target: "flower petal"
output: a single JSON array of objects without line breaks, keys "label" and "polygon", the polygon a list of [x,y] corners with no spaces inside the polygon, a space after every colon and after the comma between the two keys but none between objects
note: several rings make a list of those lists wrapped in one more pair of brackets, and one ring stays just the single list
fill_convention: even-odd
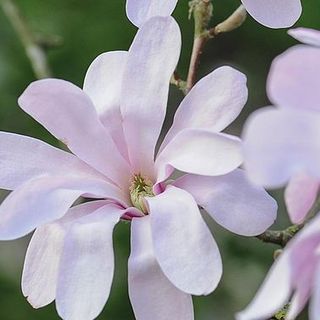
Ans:
[{"label": "flower petal", "polygon": [[35,308],[39,308],[49,304],[56,298],[56,289],[58,273],[64,240],[66,219],[70,224],[70,218],[75,219],[88,214],[96,210],[103,205],[106,201],[96,201],[87,203],[71,208],[65,217],[53,223],[42,226],[36,230],[29,244],[25,259],[22,277],[22,290],[24,295],[28,300],[31,305]]},{"label": "flower petal", "polygon": [[236,319],[239,320],[267,319],[271,317],[287,303],[290,297],[292,290],[290,267],[290,259],[289,254],[285,249],[284,251],[272,266],[264,282],[255,297],[245,309],[236,315]]},{"label": "flower petal", "polygon": [[64,215],[78,197],[85,193],[94,194],[102,198],[111,198],[123,204],[124,197],[118,188],[105,182],[65,176],[63,177],[55,177],[44,176],[27,182],[10,194],[0,206],[0,240],[9,240],[21,237],[27,234],[37,227],[58,219]]},{"label": "flower petal", "polygon": [[314,286],[313,294],[309,305],[309,316],[310,320],[317,320],[319,319],[320,305],[320,266],[319,264],[315,273],[315,279],[313,280]]},{"label": "flower petal", "polygon": [[312,207],[317,198],[318,192],[320,189],[320,180],[303,174],[297,174],[290,179],[289,183],[286,188],[285,193],[285,200],[288,212],[292,223],[297,224],[302,223],[306,217],[309,211]]},{"label": "flower petal", "polygon": [[161,182],[169,177],[174,168],[186,172],[195,174],[212,176],[225,174],[237,168],[242,163],[242,155],[241,151],[240,140],[236,137],[220,133],[216,133],[211,131],[196,129],[187,129],[180,132],[163,150],[158,156],[156,160],[156,168],[158,173],[157,182]]},{"label": "flower petal", "polygon": [[161,129],[165,116],[168,96],[169,82],[177,63],[179,56],[181,44],[181,37],[178,25],[173,18],[169,17],[166,18],[156,17],[149,20],[138,32],[129,51],[128,63],[125,72],[122,88],[121,112],[123,117],[123,122],[124,132],[128,146],[130,159],[134,172],[143,172],[151,179],[154,175],[154,151]]},{"label": "flower petal", "polygon": [[150,217],[132,219],[131,234],[131,253],[129,259],[128,269],[129,283],[129,294],[133,309],[135,314],[135,318],[141,320],[165,320],[169,319],[182,320],[194,320],[192,300],[191,296],[177,289],[166,277],[163,273],[154,255],[151,233]]},{"label": "flower petal", "polygon": [[305,44],[311,45],[313,46],[320,47],[320,31],[312,29],[299,27],[301,28],[297,28],[288,30],[288,34],[297,40]]},{"label": "flower petal", "polygon": [[128,53],[125,51],[114,51],[100,54],[91,64],[88,69],[85,78],[83,88],[84,92],[90,97],[95,107],[100,118],[111,109],[120,110],[120,105],[121,89],[124,71],[127,61]]},{"label": "flower petal", "polygon": [[69,153],[53,147],[39,140],[26,136],[4,132],[0,132],[0,168],[1,172],[0,181],[0,188],[10,190],[14,189],[31,179],[45,174],[56,175],[70,175],[83,176],[89,178],[105,179],[104,177],[73,155]]},{"label": "flower petal", "polygon": [[146,199],[150,209],[150,214],[153,244],[156,258],[163,272],[174,285],[179,289],[187,293],[197,295],[206,295],[210,293],[215,289],[219,282],[222,274],[222,264],[219,250],[214,239],[211,234],[202,217],[196,203],[190,194],[183,190],[170,185],[164,192],[154,197]]},{"label": "flower petal", "polygon": [[119,152],[108,132],[101,123],[90,99],[81,89],[66,81],[55,79],[46,79],[33,82],[24,92],[19,99],[19,103],[23,110],[25,111],[38,121],[60,140],[64,142],[69,148],[74,153],[81,159],[101,172],[118,184],[127,184],[129,173],[129,169],[127,164]]},{"label": "flower petal", "polygon": [[127,61],[128,53],[125,51],[114,51],[112,52],[107,52],[100,55],[93,61],[88,69],[84,82],[84,90],[92,100],[101,121],[108,130],[118,148],[123,156],[127,159],[127,148],[123,133],[122,122],[122,117],[120,111],[120,100],[123,75]]},{"label": "flower petal", "polygon": [[277,202],[262,188],[251,184],[247,179],[244,170],[238,169],[226,175],[215,177],[211,177],[192,175],[186,175],[174,182],[174,185],[191,193],[197,203],[207,211],[215,221],[227,229],[233,232],[241,235],[250,236],[259,235],[273,224],[277,215]]},{"label": "flower petal", "polygon": [[320,93],[318,85],[320,81],[320,49],[314,47],[302,45],[298,45],[291,48],[274,60],[271,67],[268,79],[267,86],[268,95],[273,103],[281,107],[301,109],[299,110],[308,109],[315,110],[319,113],[320,109]]},{"label": "flower petal", "polygon": [[172,138],[179,132],[184,129],[189,129],[194,128],[210,130],[219,132],[226,128],[239,114],[247,101],[248,93],[246,82],[246,76],[235,69],[230,67],[225,66],[215,70],[198,82],[192,89],[184,99],[180,105],[175,115],[173,124],[162,144],[161,149],[165,147]]},{"label": "flower petal", "polygon": [[108,205],[99,209],[92,214],[86,216],[80,219],[70,227],[66,236],[63,251],[61,258],[56,297],[56,305],[58,313],[63,319],[92,320],[96,318],[102,310],[108,298],[110,291],[113,277],[114,267],[114,259],[112,235],[115,224],[119,221],[122,211],[120,208],[113,205]]},{"label": "flower petal", "polygon": [[[320,238],[319,231],[311,230],[315,227],[311,226],[310,230],[310,224],[304,228],[288,246],[291,251],[291,256],[292,282],[295,290],[288,313],[288,320],[295,319],[296,315],[302,311],[311,295],[313,287],[314,287],[315,275],[318,263],[318,256],[317,252],[320,242]],[[319,225],[318,221],[314,220],[316,225]]]},{"label": "flower petal", "polygon": [[35,232],[29,244],[25,260],[22,278],[22,291],[25,297],[27,297],[29,303],[35,308],[39,308],[47,305],[54,301],[56,293],[56,284],[59,265],[60,257],[62,251],[64,235],[64,230],[62,226],[55,223],[50,224],[39,227]]},{"label": "flower petal", "polygon": [[160,2],[157,0],[127,0],[126,5],[126,9],[127,15],[130,21],[135,25],[139,27],[144,23],[151,18],[155,16],[170,16],[175,8],[178,0],[164,0]]},{"label": "flower petal", "polygon": [[242,0],[242,2],[246,8],[250,15],[260,23],[268,27],[273,28],[284,28],[292,26],[299,18],[301,14],[302,10],[301,4],[300,0]]},{"label": "flower petal", "polygon": [[298,173],[304,172],[308,175],[320,178],[320,141],[315,138],[320,136],[320,114],[313,112],[299,112],[295,110],[268,108],[264,108],[255,112],[250,116],[245,125],[243,137],[244,154],[245,160],[244,164],[251,180],[258,184],[268,187],[279,187],[284,185],[290,178]]}]

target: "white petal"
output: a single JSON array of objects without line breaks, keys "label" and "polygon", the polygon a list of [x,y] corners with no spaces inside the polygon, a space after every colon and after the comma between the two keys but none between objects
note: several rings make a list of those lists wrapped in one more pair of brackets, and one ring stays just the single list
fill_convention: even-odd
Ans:
[{"label": "white petal", "polygon": [[108,130],[121,153],[127,159],[127,148],[122,127],[122,117],[120,111],[120,103],[123,75],[126,66],[128,54],[126,51],[114,51],[112,52],[107,52],[100,55],[93,61],[88,69],[84,82],[84,86],[83,90],[87,93],[93,102],[99,116],[100,120]]},{"label": "white petal", "polygon": [[65,224],[71,220],[90,213],[96,210],[103,205],[104,201],[94,201],[96,202],[91,202],[71,208],[65,217],[67,217],[53,223],[42,226],[36,230],[29,244],[25,259],[22,277],[22,289],[24,296],[26,296],[30,304],[35,308],[39,308],[49,304],[55,299],[57,281],[60,259],[62,252],[66,227]]},{"label": "white petal", "polygon": [[108,298],[110,291],[113,277],[114,267],[114,258],[112,238],[113,229],[122,214],[122,210],[112,204],[99,209],[92,214],[82,218],[72,225],[65,238],[65,243],[61,259],[57,290],[56,301],[57,310],[59,314],[63,319],[72,320],[92,320],[96,318],[102,310]]},{"label": "white petal", "polygon": [[174,182],[174,185],[187,191],[192,194],[198,204],[204,208],[211,216],[215,221],[227,229],[233,232],[241,235],[250,236],[261,234],[274,223],[277,215],[277,202],[262,188],[254,185],[249,182],[243,170],[238,169],[228,174],[215,177],[211,177],[192,175],[186,175]]},{"label": "white petal", "polygon": [[222,274],[222,264],[219,250],[214,239],[211,234],[202,217],[196,203],[190,194],[183,190],[170,186],[161,194],[147,200],[150,210],[152,234],[153,243],[156,257],[164,273],[175,286],[184,292],[196,295],[206,295],[210,293],[215,289],[219,282]]},{"label": "white petal", "polygon": [[285,193],[285,200],[287,209],[292,223],[298,224],[303,222],[316,200],[318,193],[320,189],[320,180],[304,174],[300,173],[292,177],[289,182],[286,188]]},{"label": "white petal", "polygon": [[181,44],[181,37],[178,25],[173,18],[169,17],[166,18],[156,17],[149,20],[138,32],[129,51],[128,61],[124,76],[124,81],[122,85],[122,90],[121,111],[123,118],[123,122],[124,132],[129,150],[129,156],[134,172],[142,172],[152,180],[154,174],[153,170],[154,160],[154,149],[160,133],[165,116],[170,79],[176,66],[179,56]]},{"label": "white petal", "polygon": [[264,25],[268,27],[275,28],[284,28],[292,26],[298,19],[300,17],[302,9],[300,0],[242,0],[248,12],[259,22]]},{"label": "white petal", "polygon": [[320,307],[320,266],[319,263],[316,271],[314,281],[313,279],[314,287],[313,294],[310,302],[309,309],[309,316],[310,320],[317,320],[319,319]]},{"label": "white petal", "polygon": [[163,150],[158,156],[156,160],[156,166],[158,174],[157,178],[157,182],[161,182],[169,177],[174,168],[189,173],[212,176],[225,174],[230,172],[237,168],[242,163],[242,156],[240,140],[236,137],[220,133],[216,133],[211,131],[196,129],[187,129],[180,132]]},{"label": "white petal", "polygon": [[255,297],[245,309],[236,315],[236,320],[258,320],[267,319],[271,317],[283,307],[289,300],[292,290],[290,267],[290,260],[289,253],[285,250],[276,261],[271,268],[264,282]]},{"label": "white petal", "polygon": [[105,175],[119,185],[127,185],[129,177],[129,168],[127,163],[119,152],[110,135],[104,127],[99,119],[96,111],[89,97],[78,87],[66,81],[55,79],[43,79],[35,82],[29,85],[19,99],[19,104],[23,110],[29,114],[46,128],[60,140],[64,142],[72,152],[84,161]]},{"label": "white petal", "polygon": [[284,108],[303,110],[314,110],[319,113],[320,109],[320,104],[319,106],[320,94],[318,84],[320,81],[320,52],[319,48],[303,45],[298,45],[291,48],[284,53],[278,56],[273,62],[268,77],[267,86],[268,96],[273,103],[274,104]]},{"label": "white petal", "polygon": [[245,125],[243,136],[244,155],[245,159],[244,164],[247,172],[252,181],[266,187],[279,187],[284,185],[290,178],[298,173],[303,172],[308,175],[320,178],[320,140],[315,138],[320,136],[320,114],[313,112],[290,110],[283,108],[279,109],[271,108],[264,108],[255,112],[250,116]]},{"label": "white petal", "polygon": [[155,16],[170,16],[174,9],[176,5],[178,0],[162,0],[161,2],[158,0],[127,0],[126,5],[126,9],[127,15],[130,21],[135,25],[139,27],[149,19]]},{"label": "white petal", "polygon": [[178,109],[175,115],[173,124],[160,148],[163,149],[172,138],[179,132],[184,129],[199,128],[219,132],[226,128],[239,115],[247,100],[248,92],[246,84],[246,76],[237,70],[230,67],[225,66],[215,70],[205,77],[200,80],[192,89],[183,100]]},{"label": "white petal", "polygon": [[312,29],[299,27],[301,28],[297,28],[288,30],[288,34],[297,40],[305,44],[311,45],[313,46],[320,47],[320,31]]},{"label": "white petal", "polygon": [[18,238],[27,234],[37,227],[58,219],[64,215],[78,197],[85,193],[94,194],[103,198],[110,198],[115,200],[120,203],[124,204],[120,190],[114,186],[104,182],[71,177],[48,177],[46,176],[29,181],[11,193],[0,206],[0,240],[8,240]]},{"label": "white petal", "polygon": [[72,154],[66,152],[53,147],[39,140],[29,137],[12,133],[0,132],[0,169],[1,173],[0,178],[0,188],[11,190],[15,189],[19,186],[31,179],[45,174],[56,175],[70,175],[85,176],[89,178],[95,177],[100,179],[105,178],[86,164]]},{"label": "white petal", "polygon": [[131,236],[131,253],[129,259],[128,269],[129,283],[129,294],[136,319],[143,320],[166,320],[170,319],[179,320],[194,320],[192,300],[191,296],[177,289],[166,277],[163,273],[154,255],[151,233],[150,217],[132,219]]}]

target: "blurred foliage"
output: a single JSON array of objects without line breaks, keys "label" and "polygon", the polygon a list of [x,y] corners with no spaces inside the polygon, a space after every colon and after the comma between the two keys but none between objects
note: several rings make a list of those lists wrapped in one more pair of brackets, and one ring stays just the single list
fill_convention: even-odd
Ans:
[{"label": "blurred foliage", "polygon": [[[50,64],[56,77],[65,79],[81,86],[87,67],[96,56],[104,51],[128,49],[136,30],[125,17],[125,0],[97,0],[93,1],[73,0],[16,0],[19,6],[29,22],[34,32],[44,37],[55,35],[62,36],[63,45],[48,52]],[[246,23],[239,29],[209,42],[203,53],[199,76],[205,75],[220,65],[232,65],[247,74],[250,97],[247,106],[240,117],[228,130],[239,135],[243,121],[254,109],[268,104],[265,89],[265,82],[272,59],[296,42],[287,35],[285,30],[274,30],[262,27],[249,16]],[[249,239],[230,234],[208,219],[220,247],[224,263],[224,276],[218,289],[211,296],[195,298],[196,319],[201,320],[217,319],[226,320],[233,319],[233,314],[245,306],[250,300],[272,262],[272,254],[276,247],[264,244],[255,239]],[[21,44],[5,16],[0,11],[0,129],[37,137],[53,144],[57,144],[54,138],[37,123],[21,111],[17,105],[17,98],[28,84],[35,79]],[[17,241],[0,243],[0,319],[9,320],[34,319],[59,319],[53,305],[40,310],[33,310],[22,295],[19,283],[28,238]],[[100,319],[128,320],[133,318],[127,292],[126,265],[129,252],[129,225],[124,223],[117,227],[114,235],[116,258],[116,274],[110,298]],[[174,15],[181,27],[183,38],[183,45],[181,58],[178,68],[180,75],[186,76],[193,36],[193,22],[188,20],[188,0],[180,0]],[[303,1],[304,13],[297,26],[320,28],[320,13],[318,0]],[[213,24],[220,22],[239,6],[239,0],[213,0],[214,10]],[[167,123],[170,123],[174,111],[183,95],[172,86]],[[281,191],[274,194],[280,201],[280,205],[278,226],[284,226],[288,223],[281,199]]]}]

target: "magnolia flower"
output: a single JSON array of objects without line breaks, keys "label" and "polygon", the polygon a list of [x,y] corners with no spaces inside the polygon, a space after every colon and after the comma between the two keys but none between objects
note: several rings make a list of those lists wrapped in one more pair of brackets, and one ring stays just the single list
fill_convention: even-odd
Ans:
[{"label": "magnolia flower", "polygon": [[309,320],[318,320],[320,312],[320,268],[319,257],[320,235],[320,217],[317,217],[311,222],[292,240],[288,244],[280,256],[273,265],[262,286],[249,306],[243,311],[236,316],[236,320],[265,320],[270,318],[290,301],[289,309],[285,319],[288,320],[294,320],[306,305],[309,299],[311,298],[309,306]]},{"label": "magnolia flower", "polygon": [[[157,152],[155,148],[164,121],[170,80],[178,60],[181,44],[180,30],[172,17],[155,17],[140,28],[128,52],[118,51],[101,54],[90,66],[85,79],[83,90],[68,82],[57,79],[40,80],[31,84],[19,99],[20,107],[67,145],[73,154],[52,147],[38,140],[23,136],[1,132],[0,137],[1,188],[14,190],[5,200],[0,208],[0,239],[7,240],[24,236],[36,228],[27,252],[22,279],[23,293],[34,307],[42,307],[55,300],[58,313],[64,319],[90,320],[98,316],[109,296],[114,267],[112,236],[114,226],[121,220],[131,220],[131,252],[128,268],[130,298],[136,318],[140,320],[193,320],[192,295],[207,295],[215,289],[221,277],[222,265],[218,247],[200,213],[198,205],[206,209],[213,219],[232,232],[249,236],[261,233],[272,224],[276,216],[276,203],[262,188],[252,186],[238,167],[242,161],[239,138],[220,132],[238,116],[247,99],[246,77],[231,67],[219,68],[198,82],[182,102],[175,116],[173,124]],[[81,195],[93,201],[70,208]],[[186,173],[175,181],[168,180],[175,169]]]},{"label": "magnolia flower", "polygon": [[320,79],[320,49],[299,44],[276,58],[272,65],[267,84],[268,95],[271,101],[277,108],[271,107],[260,109],[250,116],[246,124],[243,136],[244,140],[245,168],[246,166],[249,176],[254,182],[267,187],[280,187],[288,183],[285,194],[289,214],[293,223],[301,223],[312,206],[317,196],[320,186],[320,145],[318,137],[320,136],[320,94],[318,86]]},{"label": "magnolia flower", "polygon": [[[301,14],[302,9],[300,0],[241,0],[249,14],[261,24],[271,28],[283,28],[292,26],[297,21]],[[171,15],[175,8],[178,0],[127,0],[126,7],[127,15],[131,22],[138,27],[139,27],[147,20],[154,16],[167,16]]]}]

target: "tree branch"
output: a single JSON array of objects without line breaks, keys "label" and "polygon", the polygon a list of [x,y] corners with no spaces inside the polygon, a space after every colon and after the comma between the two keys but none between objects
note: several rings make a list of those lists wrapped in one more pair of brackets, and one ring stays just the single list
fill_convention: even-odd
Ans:
[{"label": "tree branch", "polygon": [[14,0],[0,0],[0,4],[5,14],[15,30],[23,45],[27,56],[30,62],[35,75],[39,79],[51,77],[51,72],[50,68],[44,48],[41,46],[32,32],[27,22],[22,15]]},{"label": "tree branch", "polygon": [[241,26],[245,20],[246,16],[246,11],[243,5],[242,5],[225,20],[217,25],[216,27],[209,29],[209,24],[212,17],[213,8],[212,5],[211,0],[191,0],[189,3],[190,10],[189,11],[189,19],[193,14],[194,22],[194,38],[188,73],[186,82],[179,77],[178,79],[174,74],[170,82],[175,85],[186,94],[189,92],[196,82],[198,69],[201,55],[206,44],[209,40],[223,33],[231,31]]},{"label": "tree branch", "polygon": [[312,219],[320,210],[320,198],[319,196],[316,202],[315,202],[313,206],[310,210],[304,223],[297,225],[293,225],[283,230],[268,230],[266,231],[262,234],[257,236],[257,238],[263,241],[263,242],[276,244],[282,246],[280,247],[285,247],[288,242],[304,227],[306,223]]}]

